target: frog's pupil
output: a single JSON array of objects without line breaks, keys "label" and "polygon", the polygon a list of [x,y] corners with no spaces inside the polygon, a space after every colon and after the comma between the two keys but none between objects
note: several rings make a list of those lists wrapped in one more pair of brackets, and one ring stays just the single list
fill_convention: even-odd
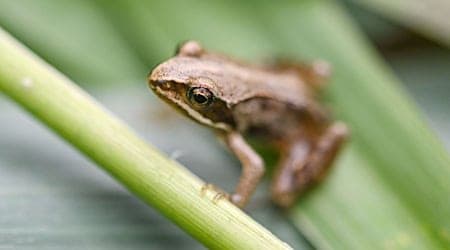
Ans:
[{"label": "frog's pupil", "polygon": [[207,97],[203,96],[205,95],[199,94],[194,94],[194,99],[197,103],[202,104],[206,103],[208,101]]}]

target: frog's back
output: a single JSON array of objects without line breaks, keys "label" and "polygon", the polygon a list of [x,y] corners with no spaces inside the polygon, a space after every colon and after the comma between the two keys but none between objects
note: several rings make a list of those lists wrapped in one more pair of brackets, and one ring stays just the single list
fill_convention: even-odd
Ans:
[{"label": "frog's back", "polygon": [[318,120],[322,120],[326,119],[326,112],[316,100],[316,95],[315,90],[304,81],[299,74],[292,71],[283,71],[255,65],[245,64],[212,54],[203,57],[204,60],[208,60],[207,64],[211,66],[210,75],[216,83],[221,83],[216,86],[220,93],[220,98],[232,106],[253,100],[266,100],[264,101],[256,101],[264,106],[268,103],[281,103],[286,107],[282,109],[293,113],[308,114]]},{"label": "frog's back", "polygon": [[179,55],[172,58],[160,65],[152,73],[155,78],[183,83],[191,82],[196,82],[200,85],[205,84],[214,94],[218,98],[222,100],[230,107],[234,106],[252,99],[266,99],[289,106],[292,112],[317,114],[322,113],[320,105],[316,102],[313,89],[307,85],[300,75],[290,71],[275,70],[261,66],[243,63],[217,54],[206,52],[202,52],[195,56],[189,55]]},{"label": "frog's back", "polygon": [[[262,135],[272,137],[289,137],[298,132],[301,126],[305,127],[308,126],[314,130],[319,129],[328,122],[328,116],[326,112],[322,107],[315,99],[314,93],[298,74],[291,72],[273,70],[257,66],[241,64],[235,62],[230,63],[227,59],[211,58],[216,62],[222,73],[228,75],[225,79],[230,82],[220,85],[222,93],[221,98],[232,106],[233,114],[237,121],[237,129],[244,134],[249,134]],[[215,65],[212,61],[208,65]]]},{"label": "frog's back", "polygon": [[[157,78],[179,82],[187,82],[192,81],[207,82],[212,89],[215,95],[227,103],[231,106],[251,98],[262,97],[269,98],[288,103],[295,106],[302,107],[306,106],[314,97],[312,92],[305,84],[302,79],[295,74],[272,71],[266,69],[262,67],[244,64],[208,54],[201,57],[175,57],[167,61],[160,66],[162,68],[161,73]],[[167,79],[164,78],[167,74]]]},{"label": "frog's back", "polygon": [[240,76],[250,73],[249,77],[240,77],[243,80],[241,93],[242,99],[254,98],[259,97],[272,99],[280,102],[284,102],[291,105],[302,109],[308,105],[314,98],[314,93],[310,90],[302,79],[295,74],[274,72],[261,68],[253,68],[245,69]]}]

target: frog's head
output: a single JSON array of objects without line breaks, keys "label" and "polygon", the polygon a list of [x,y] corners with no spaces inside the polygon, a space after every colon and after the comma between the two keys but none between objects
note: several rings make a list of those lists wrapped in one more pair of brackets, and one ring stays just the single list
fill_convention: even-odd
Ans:
[{"label": "frog's head", "polygon": [[220,69],[217,64],[206,59],[202,58],[204,51],[200,44],[194,41],[187,41],[178,48],[176,56],[158,65],[150,74],[148,78],[149,87],[162,99],[189,117],[202,124],[222,130],[229,130],[234,126],[234,122],[231,111],[226,102],[221,99],[220,90],[217,85],[217,74],[220,74]]}]

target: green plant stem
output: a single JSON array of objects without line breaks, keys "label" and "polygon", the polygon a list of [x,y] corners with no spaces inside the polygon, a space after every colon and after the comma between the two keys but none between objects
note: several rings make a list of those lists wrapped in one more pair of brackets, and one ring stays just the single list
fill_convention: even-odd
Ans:
[{"label": "green plant stem", "polygon": [[140,139],[120,121],[110,114],[84,92],[64,76],[40,59],[5,32],[0,29],[0,90],[25,108],[37,118],[112,175],[130,190],[182,228],[209,248],[219,249],[289,249],[289,246],[278,239],[272,234],[234,206],[225,199],[213,200],[217,192],[213,190],[202,190],[204,183],[182,166],[166,157]]}]

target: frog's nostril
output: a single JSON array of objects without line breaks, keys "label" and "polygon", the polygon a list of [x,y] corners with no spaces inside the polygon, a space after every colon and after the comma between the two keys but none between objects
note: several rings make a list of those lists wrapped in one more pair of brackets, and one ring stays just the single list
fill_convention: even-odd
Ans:
[{"label": "frog's nostril", "polygon": [[172,86],[171,81],[159,80],[153,80],[155,81],[150,81],[150,88],[155,89],[157,88],[161,90],[168,91],[166,90],[171,90]]},{"label": "frog's nostril", "polygon": [[152,80],[148,82],[150,83],[150,85],[149,83],[150,87],[154,88],[157,87],[161,87],[165,85],[166,81],[158,80]]}]

